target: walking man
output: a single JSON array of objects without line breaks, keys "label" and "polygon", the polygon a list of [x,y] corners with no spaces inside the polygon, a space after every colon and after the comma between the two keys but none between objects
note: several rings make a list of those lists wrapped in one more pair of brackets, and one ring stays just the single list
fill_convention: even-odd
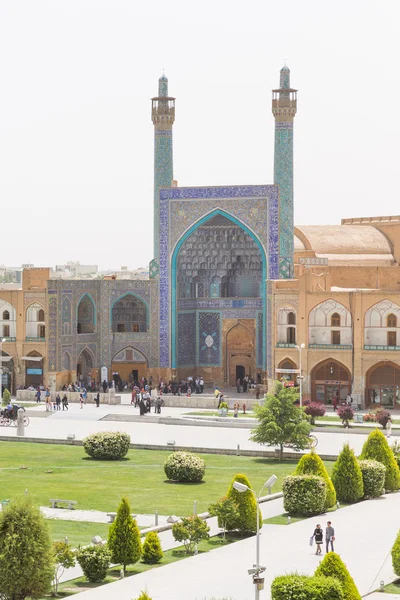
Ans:
[{"label": "walking man", "polygon": [[325,540],[326,538],[326,551],[328,554],[329,550],[329,543],[331,547],[331,551],[334,552],[334,547],[333,543],[335,540],[335,531],[333,527],[332,526],[331,521],[328,521],[327,523]]}]

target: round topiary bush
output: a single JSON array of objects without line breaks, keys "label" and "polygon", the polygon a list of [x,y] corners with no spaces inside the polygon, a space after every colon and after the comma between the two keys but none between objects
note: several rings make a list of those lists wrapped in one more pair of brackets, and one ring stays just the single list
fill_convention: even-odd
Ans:
[{"label": "round topiary bush", "polygon": [[77,561],[81,567],[84,574],[88,581],[96,583],[104,581],[107,575],[111,560],[111,554],[107,547],[108,546],[88,546],[79,549],[76,554]]},{"label": "round topiary bush", "polygon": [[283,481],[283,487],[284,507],[286,512],[293,516],[300,516],[305,517],[320,514],[324,511],[326,503],[327,486],[325,480],[320,477],[312,475],[297,475],[293,476],[286,476]]},{"label": "round topiary bush", "polygon": [[128,452],[130,444],[130,437],[128,434],[120,432],[100,432],[88,436],[83,441],[83,445],[86,453],[91,457],[98,460],[118,460],[123,458]]},{"label": "round topiary bush", "polygon": [[167,459],[164,465],[164,470],[166,475],[169,480],[181,482],[199,482],[203,479],[205,472],[205,463],[203,459],[189,452],[178,451],[170,455]]},{"label": "round topiary bush", "polygon": [[362,474],[364,487],[364,498],[371,498],[378,497],[384,493],[384,487],[386,468],[383,464],[375,460],[360,460],[359,463]]},{"label": "round topiary bush", "polygon": [[296,574],[291,574],[276,577],[273,581],[271,588],[272,600],[286,600],[289,598],[292,600],[303,600],[307,599],[320,600],[326,599],[333,600],[343,600],[344,598],[342,587],[339,581],[333,577],[316,577],[304,576]]}]

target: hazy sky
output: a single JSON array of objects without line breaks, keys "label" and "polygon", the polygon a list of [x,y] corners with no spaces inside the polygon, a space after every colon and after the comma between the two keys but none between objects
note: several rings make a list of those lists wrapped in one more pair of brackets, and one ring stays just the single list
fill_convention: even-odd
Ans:
[{"label": "hazy sky", "polygon": [[279,86],[279,71],[285,59],[291,70],[292,86],[299,89],[295,133],[295,223],[300,224],[339,223],[342,217],[399,214],[400,0],[280,0],[203,0],[197,3],[189,0],[0,0],[0,152],[1,248],[0,263],[51,265],[72,259],[102,267],[145,266],[152,257],[153,127],[150,117],[150,97],[157,95],[157,81],[164,68],[169,80],[169,94],[177,98],[174,131],[174,175],[180,185],[273,184],[273,122],[270,90]]}]

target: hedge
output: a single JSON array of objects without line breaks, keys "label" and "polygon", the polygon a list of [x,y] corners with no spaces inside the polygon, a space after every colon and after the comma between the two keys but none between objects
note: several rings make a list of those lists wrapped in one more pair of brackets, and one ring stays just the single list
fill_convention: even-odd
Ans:
[{"label": "hedge", "polygon": [[337,499],[344,502],[354,503],[360,500],[364,495],[364,491],[362,473],[358,462],[352,449],[345,443],[343,448],[334,464],[332,472],[332,480],[336,491]]},{"label": "hedge", "polygon": [[167,459],[164,465],[164,470],[166,475],[169,480],[183,482],[199,482],[202,480],[205,473],[205,463],[203,459],[191,453],[182,451],[178,451],[170,455]]},{"label": "hedge", "polygon": [[[253,493],[249,490],[245,492],[240,492],[234,489],[233,484],[236,481],[245,485],[251,488],[251,484],[245,475],[241,474],[236,474],[232,481],[227,494],[227,497],[233,501],[237,506],[237,515],[227,519],[226,524],[226,530],[238,530],[242,533],[255,533],[257,528],[257,503]],[[262,526],[262,517],[260,509],[258,511],[259,525],[260,529]]]},{"label": "hedge", "polygon": [[284,507],[285,511],[294,516],[301,516],[306,517],[323,513],[326,502],[326,484],[323,478],[312,475],[296,475],[292,476],[286,476],[283,481],[283,487]]},{"label": "hedge", "polygon": [[394,491],[400,489],[400,470],[393,452],[389,445],[385,436],[380,430],[375,430],[370,433],[364,444],[360,459],[370,459],[375,460],[381,463],[386,467],[385,482],[385,490],[390,491]]},{"label": "hedge", "polygon": [[311,452],[302,456],[297,465],[294,475],[315,475],[324,479],[326,486],[326,500],[324,508],[326,510],[332,507],[336,504],[336,492],[332,481],[321,458],[312,450]]},{"label": "hedge", "polygon": [[316,576],[310,577],[294,574],[279,576],[274,579],[271,586],[272,600],[348,600],[344,597],[341,584],[335,577],[328,577]]},{"label": "hedge", "polygon": [[121,432],[100,432],[87,436],[83,441],[83,445],[86,453],[91,457],[98,460],[119,460],[126,456],[130,446],[130,437],[128,434]]},{"label": "hedge", "polygon": [[364,498],[373,498],[378,497],[384,493],[384,487],[386,468],[382,463],[374,460],[360,460],[359,463],[361,470],[363,479],[364,491]]},{"label": "hedge", "polygon": [[345,600],[361,600],[361,596],[346,566],[337,553],[332,552],[328,552],[318,567],[315,572],[315,576],[334,577],[339,581],[342,587]]}]

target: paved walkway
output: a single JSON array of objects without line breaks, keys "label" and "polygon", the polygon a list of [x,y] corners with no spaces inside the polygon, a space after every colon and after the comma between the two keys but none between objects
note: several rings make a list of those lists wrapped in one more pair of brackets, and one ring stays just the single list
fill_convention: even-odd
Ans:
[{"label": "paved walkway", "polygon": [[[225,597],[235,600],[252,600],[254,596],[253,584],[246,570],[252,567],[255,553],[255,537],[219,549],[153,570],[92,590],[78,594],[74,597],[78,600],[107,600],[112,597],[121,600],[131,600],[139,595],[145,588],[153,600],[196,600]],[[366,594],[379,586],[379,580],[389,582],[394,578],[389,551],[397,534],[400,494],[392,494],[385,497],[364,502],[341,509],[330,516],[336,531],[337,550],[348,567],[362,595]],[[260,541],[261,563],[267,567],[265,574],[265,589],[259,594],[262,600],[270,600],[270,585],[276,575],[295,572],[313,574],[320,561],[307,542],[317,522],[321,522],[325,527],[326,517],[318,517],[294,523],[289,526],[264,525]],[[391,597],[376,595],[376,599]]]},{"label": "paved walkway", "polygon": [[[46,507],[42,506],[40,508],[45,517],[49,519],[57,519],[71,521],[79,521],[97,523],[109,523],[109,518],[105,512],[90,510],[82,510],[76,509],[72,510]],[[155,514],[137,514],[135,518],[139,527],[147,528],[155,526]],[[167,523],[167,520],[170,515],[158,515],[158,524],[161,525]]]}]

